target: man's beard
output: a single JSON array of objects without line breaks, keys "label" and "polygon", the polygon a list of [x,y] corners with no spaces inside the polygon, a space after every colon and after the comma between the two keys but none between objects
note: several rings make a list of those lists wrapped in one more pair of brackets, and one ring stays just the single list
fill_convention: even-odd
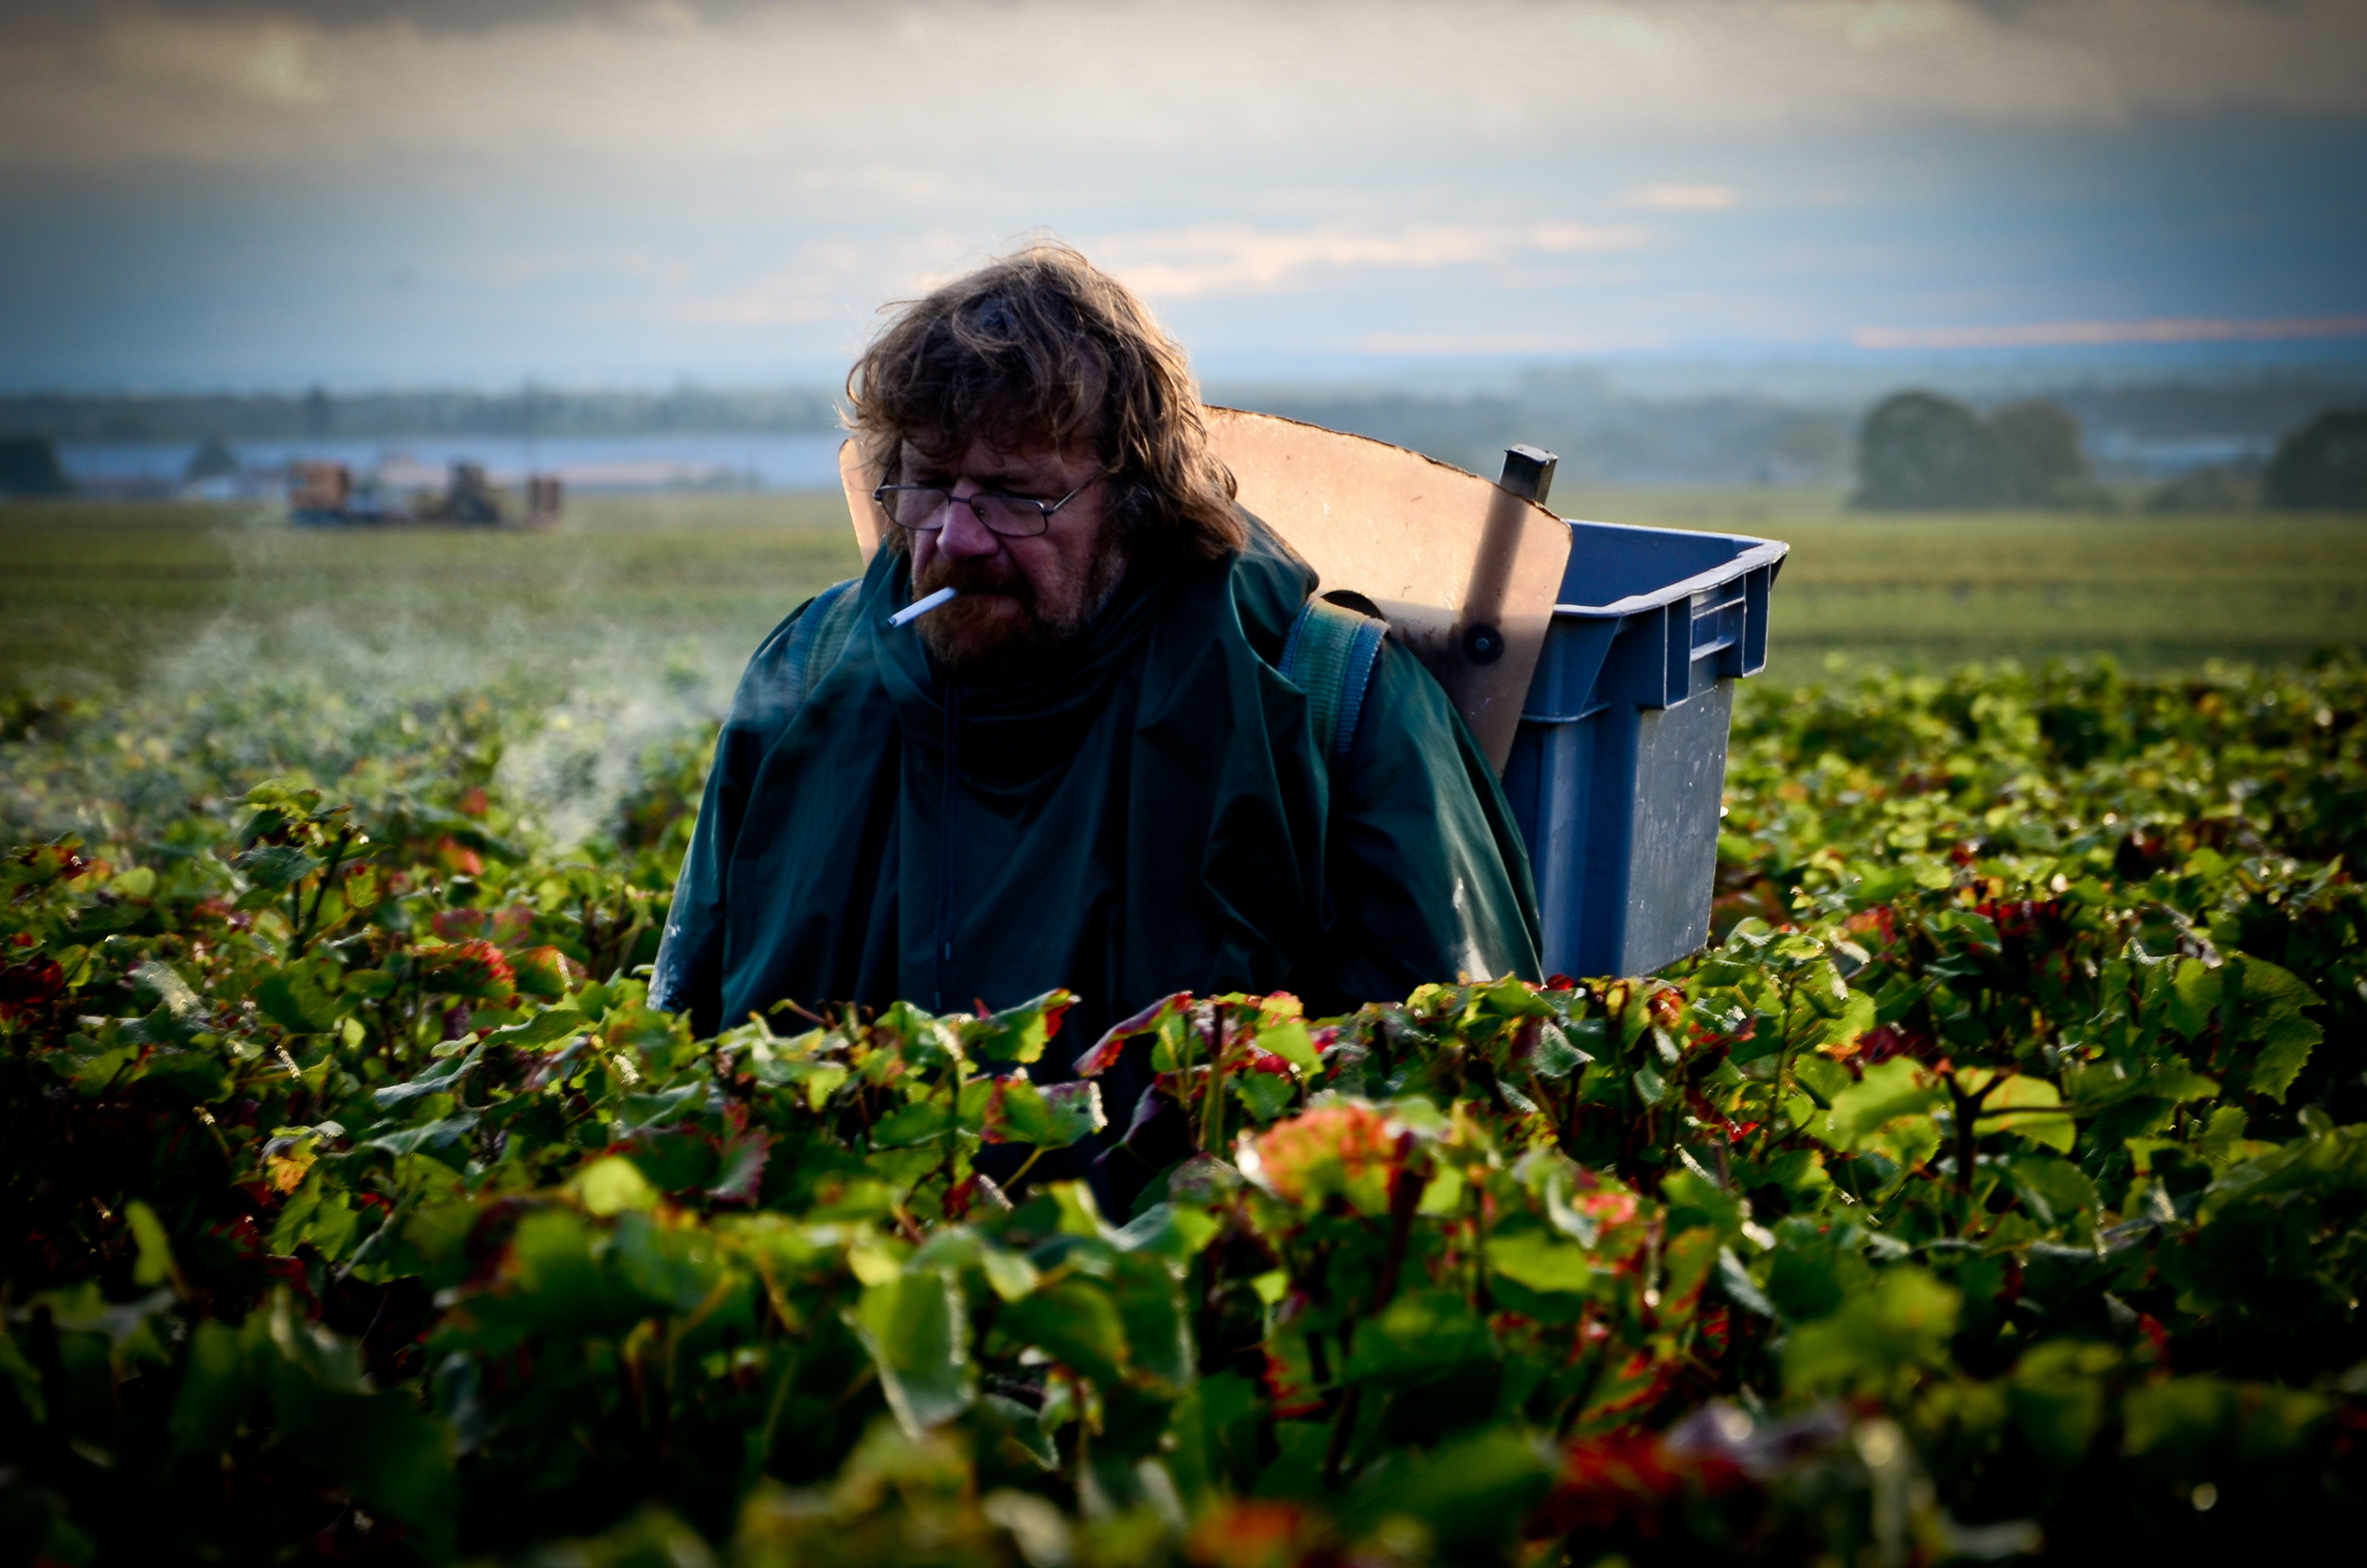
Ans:
[{"label": "man's beard", "polygon": [[1122,581],[1128,565],[1127,552],[1113,543],[1093,555],[1080,579],[1064,578],[1045,584],[1041,595],[1008,559],[999,557],[956,561],[937,552],[927,572],[916,572],[912,594],[916,599],[941,587],[955,587],[959,597],[921,617],[913,628],[939,665],[957,679],[970,683],[1005,680],[1035,671],[1055,661],[1089,631]]}]

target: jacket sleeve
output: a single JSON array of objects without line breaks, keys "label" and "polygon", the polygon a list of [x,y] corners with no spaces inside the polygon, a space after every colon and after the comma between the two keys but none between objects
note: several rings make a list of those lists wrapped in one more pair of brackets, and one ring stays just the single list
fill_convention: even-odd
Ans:
[{"label": "jacket sleeve", "polygon": [[679,873],[652,971],[649,1005],[666,1011],[688,1011],[695,1032],[703,1039],[720,1029],[728,899],[728,869],[745,813],[750,787],[763,757],[793,716],[803,691],[791,654],[793,630],[814,602],[809,599],[774,629],[757,649],[741,678],[717,743],[690,843]]},{"label": "jacket sleeve", "polygon": [[1433,677],[1405,649],[1386,641],[1358,722],[1346,768],[1333,780],[1326,874],[1334,911],[1326,970],[1338,995],[1307,999],[1312,1008],[1402,999],[1420,984],[1516,973],[1533,981],[1541,978],[1539,920],[1527,851],[1493,769]]}]

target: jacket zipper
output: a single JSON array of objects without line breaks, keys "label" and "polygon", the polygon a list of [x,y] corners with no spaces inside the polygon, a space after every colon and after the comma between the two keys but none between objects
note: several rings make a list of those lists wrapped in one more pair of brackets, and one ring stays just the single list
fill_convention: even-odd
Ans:
[{"label": "jacket zipper", "polygon": [[952,955],[952,918],[954,900],[954,815],[958,793],[958,742],[962,688],[949,682],[946,688],[938,868],[938,883],[934,939],[934,971],[933,1011],[944,1013],[946,976]]}]

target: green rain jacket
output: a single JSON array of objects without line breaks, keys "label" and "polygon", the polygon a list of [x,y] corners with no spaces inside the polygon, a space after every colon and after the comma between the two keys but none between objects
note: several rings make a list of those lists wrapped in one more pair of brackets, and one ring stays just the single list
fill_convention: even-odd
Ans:
[{"label": "green rain jacket", "polygon": [[[1301,693],[1275,670],[1290,623],[1316,586],[1314,573],[1254,520],[1249,545],[1223,561],[1129,576],[1077,657],[1057,671],[1007,685],[962,686],[944,680],[914,632],[883,625],[909,598],[909,558],[882,549],[864,577],[844,652],[800,694],[787,653],[801,607],[756,650],[724,724],[656,964],[651,997],[709,1033],[783,1000],[1001,1008],[1062,986],[1080,996],[1062,1032],[1077,1044],[1034,1070],[1053,1079],[1112,1022],[1171,992],[1294,991],[1317,1017],[1462,975],[1539,974],[1538,923],[1526,853],[1492,769],[1430,674],[1406,651],[1384,642],[1341,776],[1327,777]],[[1101,1079],[1113,1115],[1124,1119],[1150,1077],[1146,1063],[1122,1064]]]}]

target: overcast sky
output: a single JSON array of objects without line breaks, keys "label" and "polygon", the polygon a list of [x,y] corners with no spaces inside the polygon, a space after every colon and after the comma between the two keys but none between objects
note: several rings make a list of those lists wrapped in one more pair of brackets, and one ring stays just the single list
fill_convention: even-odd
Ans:
[{"label": "overcast sky", "polygon": [[1142,290],[1212,376],[1326,375],[1583,356],[1724,358],[2074,352],[2083,345],[2249,343],[2262,351],[2367,348],[2367,4],[2353,0],[1481,0],[1459,3],[588,3],[493,0],[0,4],[0,385],[34,387],[743,383],[831,378],[876,322],[876,309],[1041,229],[1060,234]]}]

